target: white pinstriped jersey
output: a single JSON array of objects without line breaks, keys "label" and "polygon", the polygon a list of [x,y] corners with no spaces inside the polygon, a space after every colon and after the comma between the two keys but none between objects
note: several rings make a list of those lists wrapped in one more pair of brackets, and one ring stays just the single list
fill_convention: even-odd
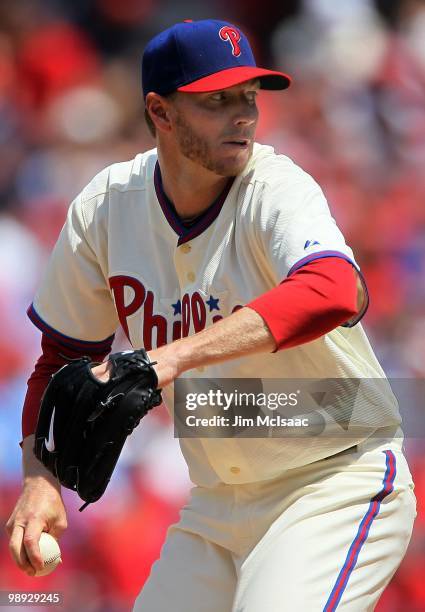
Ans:
[{"label": "white pinstriped jersey", "polygon": [[[324,195],[315,181],[287,157],[275,154],[272,147],[256,144],[250,162],[219,199],[189,228],[182,225],[162,190],[156,149],[137,155],[133,161],[115,164],[100,172],[73,202],[29,315],[37,326],[71,344],[86,346],[102,346],[121,324],[134,348],[144,346],[149,349],[204,329],[278,284],[297,268],[317,258],[335,256],[346,259],[359,269],[352,252],[331,215]],[[273,478],[286,469],[306,464],[339,451],[372,434],[377,428],[400,423],[396,400],[391,395],[367,408],[368,430],[359,437],[276,439],[182,439],[181,444],[193,482],[209,486],[218,482],[239,483]],[[360,322],[352,321],[350,327],[340,327],[312,342],[272,354],[250,356],[187,373],[185,377],[242,378],[385,378]],[[166,404],[172,410],[172,388],[165,389]]]}]

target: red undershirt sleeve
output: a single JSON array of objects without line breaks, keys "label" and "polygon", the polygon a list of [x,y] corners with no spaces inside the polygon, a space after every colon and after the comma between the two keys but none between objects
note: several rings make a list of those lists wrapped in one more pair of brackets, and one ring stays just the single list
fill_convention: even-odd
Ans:
[{"label": "red undershirt sleeve", "polygon": [[345,260],[337,257],[330,257],[314,260],[300,268],[278,286],[255,299],[247,305],[261,315],[269,328],[276,342],[276,351],[292,347],[312,341],[349,321],[358,313],[357,302],[357,280],[353,266]]},{"label": "red undershirt sleeve", "polygon": [[[88,350],[71,348],[65,346],[43,332],[41,343],[42,353],[36,364],[33,372],[28,381],[28,386],[22,413],[22,439],[35,432],[42,395],[52,375],[56,372],[64,365],[73,359],[79,358],[85,355],[89,356],[93,361],[102,362],[106,356],[110,352],[111,346],[107,350],[103,346],[100,352],[95,351],[92,349]],[[20,444],[22,447],[22,440]]]}]

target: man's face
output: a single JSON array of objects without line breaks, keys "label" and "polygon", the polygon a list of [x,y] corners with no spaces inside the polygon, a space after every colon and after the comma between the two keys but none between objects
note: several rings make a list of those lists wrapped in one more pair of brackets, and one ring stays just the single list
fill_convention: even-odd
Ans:
[{"label": "man's face", "polygon": [[252,153],[254,139],[258,116],[256,97],[259,87],[259,80],[253,80],[236,86],[218,91],[205,93],[189,93],[179,92],[173,97],[172,112],[176,141],[182,155],[216,174],[223,176],[234,176],[243,170]]}]

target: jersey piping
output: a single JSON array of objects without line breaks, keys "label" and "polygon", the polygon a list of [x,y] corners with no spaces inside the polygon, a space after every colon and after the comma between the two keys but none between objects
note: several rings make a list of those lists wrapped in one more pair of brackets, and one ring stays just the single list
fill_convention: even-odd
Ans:
[{"label": "jersey piping", "polygon": [[219,214],[223,206],[229,192],[233,184],[235,177],[231,177],[223,190],[216,200],[211,204],[207,210],[203,213],[188,227],[183,223],[177,214],[172,203],[164,192],[161,173],[158,160],[155,165],[154,178],[154,185],[157,198],[167,222],[179,237],[178,242],[178,246],[202,234],[215,220]]},{"label": "jersey piping", "polygon": [[358,265],[351,259],[342,252],[328,250],[330,251],[325,251],[314,253],[303,258],[294,264],[287,274],[287,277],[291,276],[292,274],[305,265],[315,260],[330,257],[338,257],[345,260],[353,265],[357,272],[361,281],[364,290],[365,300],[358,314],[351,320],[341,325],[341,327],[345,327],[350,328],[355,326],[364,316],[369,306],[370,299],[365,279]]},{"label": "jersey piping", "polygon": [[88,341],[75,339],[59,332],[47,324],[38,314],[35,309],[33,304],[31,304],[27,311],[27,315],[31,321],[38,329],[64,346],[69,346],[74,348],[102,352],[106,350],[109,351],[113,340],[115,336],[115,334],[101,341]]}]

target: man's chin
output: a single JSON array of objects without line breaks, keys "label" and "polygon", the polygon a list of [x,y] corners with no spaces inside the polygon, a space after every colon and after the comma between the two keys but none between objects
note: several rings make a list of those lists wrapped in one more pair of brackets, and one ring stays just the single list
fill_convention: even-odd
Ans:
[{"label": "man's chin", "polygon": [[218,175],[227,177],[236,176],[244,170],[252,155],[252,146],[247,150],[242,152],[235,155],[229,155],[215,161],[212,170]]}]

